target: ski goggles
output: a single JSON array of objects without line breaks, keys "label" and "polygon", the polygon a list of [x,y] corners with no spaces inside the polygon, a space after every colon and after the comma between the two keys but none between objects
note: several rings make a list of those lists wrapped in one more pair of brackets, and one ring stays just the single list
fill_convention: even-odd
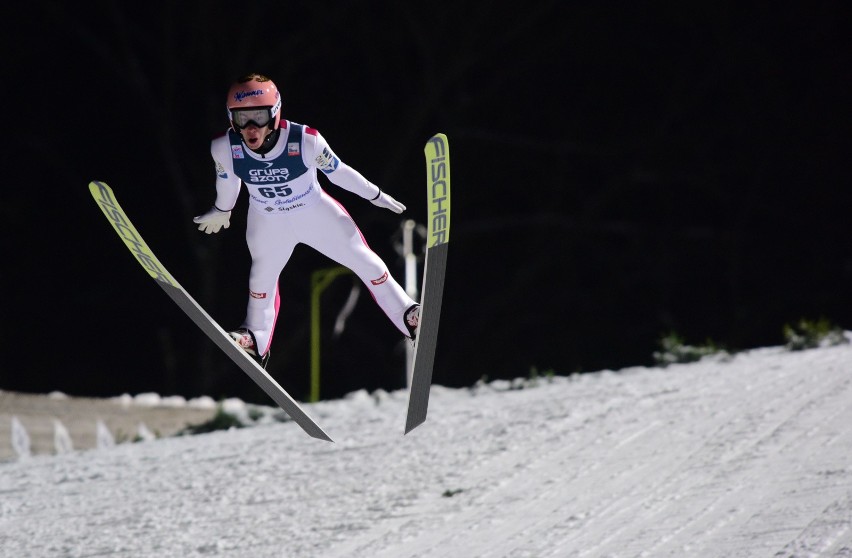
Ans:
[{"label": "ski goggles", "polygon": [[272,119],[272,114],[271,107],[256,108],[231,109],[231,118],[234,125],[237,129],[242,129],[252,124],[260,128],[268,125]]}]

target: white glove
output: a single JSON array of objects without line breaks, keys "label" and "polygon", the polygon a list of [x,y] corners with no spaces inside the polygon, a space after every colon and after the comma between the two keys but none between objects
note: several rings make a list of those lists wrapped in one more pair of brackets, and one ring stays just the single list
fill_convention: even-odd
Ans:
[{"label": "white glove", "polygon": [[231,211],[224,211],[220,210],[214,206],[205,214],[193,218],[193,222],[199,224],[198,230],[205,232],[206,234],[217,233],[223,226],[226,230],[230,226],[229,222]]},{"label": "white glove", "polygon": [[389,195],[379,189],[379,193],[377,197],[370,200],[372,204],[376,205],[376,206],[388,209],[398,214],[402,213],[406,208],[406,206],[399,202]]}]

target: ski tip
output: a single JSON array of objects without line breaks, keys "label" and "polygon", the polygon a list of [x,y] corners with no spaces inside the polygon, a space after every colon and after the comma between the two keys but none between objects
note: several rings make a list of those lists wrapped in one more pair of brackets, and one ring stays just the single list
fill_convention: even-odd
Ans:
[{"label": "ski tip", "polygon": [[110,199],[114,197],[113,191],[106,183],[99,181],[90,181],[88,185],[91,195],[97,199]]},{"label": "ski tip", "polygon": [[111,190],[111,188],[103,181],[94,180],[89,182],[88,186],[89,186],[90,191],[95,191],[104,189]]}]

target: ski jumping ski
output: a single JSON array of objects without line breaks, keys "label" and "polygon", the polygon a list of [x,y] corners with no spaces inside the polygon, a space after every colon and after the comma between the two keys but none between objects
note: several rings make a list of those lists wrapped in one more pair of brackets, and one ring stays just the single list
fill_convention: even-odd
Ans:
[{"label": "ski jumping ski", "polygon": [[426,420],[439,326],[449,240],[450,220],[450,160],[448,142],[445,134],[440,133],[430,138],[424,149],[426,161],[427,180],[428,226],[425,261],[422,281],[420,319],[415,345],[405,435]]},{"label": "ski jumping ski", "polygon": [[317,439],[334,442],[319,426],[277,382],[233,341],[229,334],[223,330],[171,275],[156,257],[140,235],[116,200],[112,189],[105,182],[95,181],[89,183],[90,192],[117,233],[140,264],[166,293],[209,338],[235,363],[309,435]]}]

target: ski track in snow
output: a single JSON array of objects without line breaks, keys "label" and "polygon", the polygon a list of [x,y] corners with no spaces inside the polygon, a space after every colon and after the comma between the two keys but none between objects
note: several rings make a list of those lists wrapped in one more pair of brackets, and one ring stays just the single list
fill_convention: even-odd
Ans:
[{"label": "ski track in snow", "polygon": [[514,390],[505,381],[457,391],[434,386],[427,423],[403,437],[406,393],[356,393],[345,399],[305,406],[338,443],[330,444],[310,439],[291,422],[191,437],[166,439],[0,464],[0,556],[93,556],[172,557],[241,556],[420,558],[625,557],[852,557],[852,345],[791,353],[775,347],[664,369],[637,368],[539,380],[537,386]]}]

